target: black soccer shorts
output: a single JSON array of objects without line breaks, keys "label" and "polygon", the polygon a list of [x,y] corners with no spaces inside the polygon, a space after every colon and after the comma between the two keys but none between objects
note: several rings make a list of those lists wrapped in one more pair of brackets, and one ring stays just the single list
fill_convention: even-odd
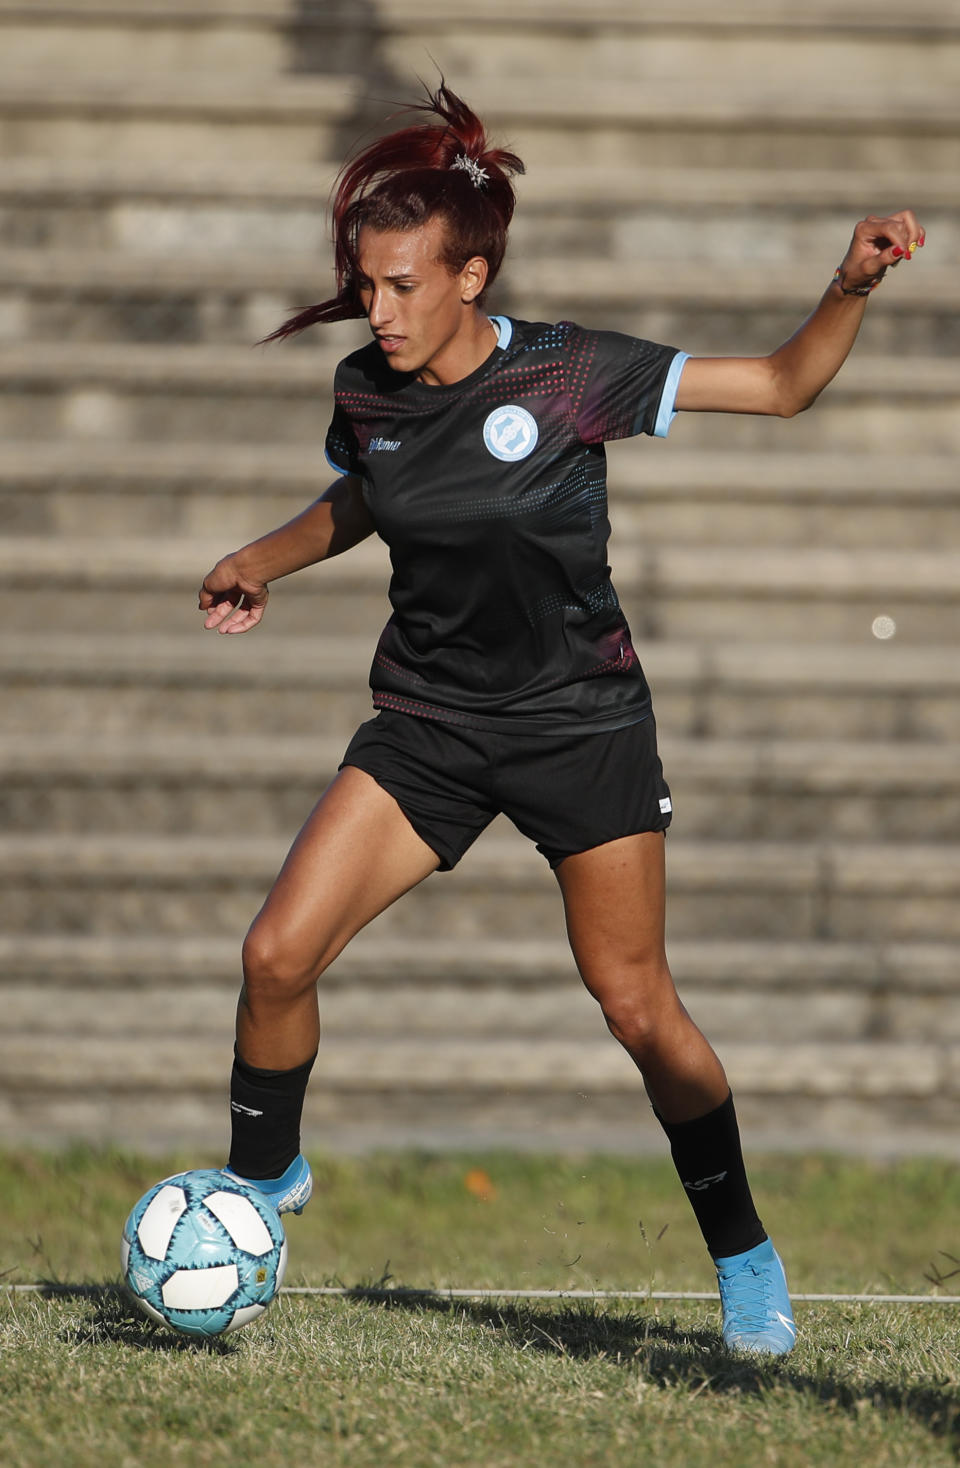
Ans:
[{"label": "black soccer shorts", "polygon": [[440,870],[450,870],[497,814],[503,812],[555,868],[565,857],[629,835],[668,828],[673,808],[656,746],[654,715],[616,730],[586,733],[573,728],[569,735],[499,734],[448,725],[417,716],[385,710],[358,728],[340,764],[364,770],[397,801],[413,828],[440,858]]}]

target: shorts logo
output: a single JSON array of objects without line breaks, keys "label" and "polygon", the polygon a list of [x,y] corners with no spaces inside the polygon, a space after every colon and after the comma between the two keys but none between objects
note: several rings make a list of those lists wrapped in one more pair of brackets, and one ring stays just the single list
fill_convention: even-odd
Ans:
[{"label": "shorts logo", "polygon": [[515,462],[525,458],[535,449],[539,435],[537,422],[528,411],[516,405],[505,405],[494,410],[488,415],[483,428],[483,438],[488,451],[497,459],[504,462]]}]

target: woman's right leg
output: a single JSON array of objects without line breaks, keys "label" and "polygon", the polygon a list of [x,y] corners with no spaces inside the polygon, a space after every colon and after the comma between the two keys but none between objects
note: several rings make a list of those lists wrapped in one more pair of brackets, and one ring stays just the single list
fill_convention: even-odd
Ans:
[{"label": "woman's right leg", "polygon": [[316,983],[321,973],[363,926],[439,866],[439,856],[418,836],[395,800],[365,772],[347,765],[331,784],[301,831],[244,945],[244,982],[237,1011],[237,1044],[230,1086],[232,1131],[228,1171],[257,1185],[280,1211],[301,1211],[312,1190],[310,1170],[300,1151],[300,1122],[307,1083],[320,1038]]},{"label": "woman's right leg", "polygon": [[304,1065],[315,1055],[320,1037],[316,982],[324,970],[362,927],[437,868],[440,859],[415,831],[393,797],[363,771],[348,765],[335,778],[302,828],[265,903],[249,931],[243,950],[244,981],[237,1012],[237,1051],[248,1067],[281,1072]]}]

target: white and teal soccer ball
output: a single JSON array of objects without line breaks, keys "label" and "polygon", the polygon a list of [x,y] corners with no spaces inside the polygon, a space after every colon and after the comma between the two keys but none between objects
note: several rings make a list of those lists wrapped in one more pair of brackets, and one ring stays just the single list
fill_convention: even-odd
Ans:
[{"label": "white and teal soccer ball", "polygon": [[281,1218],[263,1195],[216,1170],[196,1170],[175,1175],[156,1184],[136,1203],[124,1226],[120,1251],[125,1281],[137,1304],[150,1318],[192,1335],[215,1336],[236,1330],[262,1315],[280,1288],[286,1266],[287,1246]]}]

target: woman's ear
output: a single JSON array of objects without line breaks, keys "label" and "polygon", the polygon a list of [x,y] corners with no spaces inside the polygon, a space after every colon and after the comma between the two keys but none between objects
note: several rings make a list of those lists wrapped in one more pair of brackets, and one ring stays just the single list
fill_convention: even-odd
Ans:
[{"label": "woman's ear", "polygon": [[476,256],[467,261],[460,272],[460,289],[461,299],[464,304],[471,304],[477,299],[485,287],[489,271],[488,263],[484,257]]}]

